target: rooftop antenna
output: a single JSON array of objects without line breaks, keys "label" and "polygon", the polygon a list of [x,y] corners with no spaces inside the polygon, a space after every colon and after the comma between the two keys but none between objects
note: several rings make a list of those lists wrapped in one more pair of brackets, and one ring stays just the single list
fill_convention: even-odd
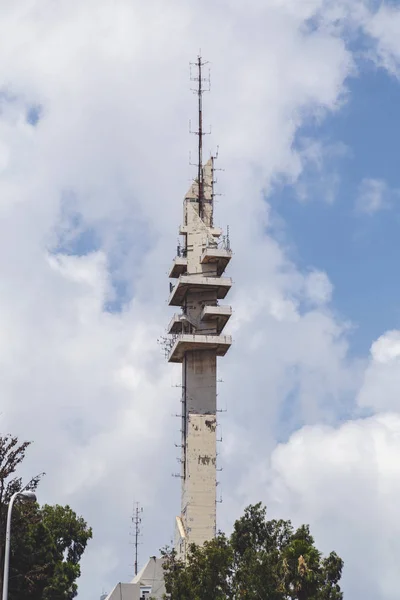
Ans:
[{"label": "rooftop antenna", "polygon": [[132,522],[134,526],[134,532],[133,532],[135,552],[134,575],[136,576],[138,572],[138,554],[139,538],[141,531],[140,527],[142,522],[141,515],[143,513],[143,509],[138,502],[136,502],[132,517]]},{"label": "rooftop antenna", "polygon": [[202,219],[204,211],[204,188],[203,165],[203,137],[205,133],[203,129],[203,111],[202,104],[203,94],[210,91],[210,75],[207,79],[203,77],[203,67],[209,63],[202,60],[201,54],[199,54],[195,63],[190,63],[191,66],[195,66],[197,69],[197,76],[194,77],[190,77],[191,81],[197,82],[198,84],[197,88],[191,90],[198,95],[198,129],[195,133],[198,137],[198,161],[197,165],[198,171],[198,178],[197,176],[198,186],[199,214]]}]

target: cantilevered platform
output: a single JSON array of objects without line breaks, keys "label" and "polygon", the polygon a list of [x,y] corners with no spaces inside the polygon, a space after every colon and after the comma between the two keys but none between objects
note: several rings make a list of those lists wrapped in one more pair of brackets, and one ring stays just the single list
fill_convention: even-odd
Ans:
[{"label": "cantilevered platform", "polygon": [[[200,317],[200,321],[206,324],[216,325],[217,332],[218,336],[221,333],[232,314],[232,308],[229,306],[214,306],[206,305],[203,310]],[[199,329],[199,324],[194,323],[185,313],[177,314],[176,312],[173,316],[168,326],[167,331],[168,334],[180,334],[184,332],[191,332],[190,326]],[[197,332],[201,334],[201,329]]]},{"label": "cantilevered platform", "polygon": [[201,321],[206,322],[210,321],[213,322],[217,321],[216,322],[218,336],[221,333],[232,314],[232,310],[231,306],[216,306],[206,305],[201,314]]},{"label": "cantilevered platform", "polygon": [[207,350],[211,350],[215,351],[217,356],[224,356],[229,349],[232,343],[232,339],[231,336],[226,336],[216,335],[218,336],[195,334],[182,334],[177,336],[177,337],[169,355],[168,361],[175,363],[182,363],[186,352],[190,351]]},{"label": "cantilevered platform", "polygon": [[191,324],[186,314],[182,313],[183,314],[174,314],[168,326],[167,333],[170,334],[176,334],[183,333],[183,327]]},{"label": "cantilevered platform", "polygon": [[196,292],[205,292],[215,290],[217,293],[217,299],[224,299],[232,286],[232,282],[231,278],[205,277],[202,275],[197,274],[195,275],[181,275],[177,283],[170,294],[169,303],[170,306],[182,306],[186,295],[189,290]]},{"label": "cantilevered platform", "polygon": [[175,257],[174,261],[169,274],[169,278],[177,278],[181,275],[186,273],[187,269],[187,263],[188,265],[187,258],[185,257]]},{"label": "cantilevered platform", "polygon": [[212,263],[217,265],[217,274],[220,276],[225,270],[232,257],[232,253],[230,250],[215,248],[206,248],[203,252],[201,258],[201,264],[208,264]]}]

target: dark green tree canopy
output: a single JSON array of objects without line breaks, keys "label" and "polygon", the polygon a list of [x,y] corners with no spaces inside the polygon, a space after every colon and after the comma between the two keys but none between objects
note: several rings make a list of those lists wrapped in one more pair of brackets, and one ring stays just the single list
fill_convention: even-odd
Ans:
[{"label": "dark green tree canopy", "polygon": [[211,541],[200,548],[194,545],[190,547],[186,564],[178,560],[174,550],[167,549],[163,550],[166,589],[172,600],[256,600],[342,600],[343,596],[339,584],[344,562],[333,552],[324,559],[315,545],[308,526],[303,526],[294,531],[290,521],[266,520],[266,509],[260,503],[248,507],[242,517],[236,521],[232,535],[228,538],[221,532]]},{"label": "dark green tree canopy", "polygon": [[[71,600],[77,596],[77,586],[76,581],[80,575],[80,560],[92,533],[85,521],[68,506],[54,506],[16,503],[13,510],[9,583],[9,600]],[[22,480],[16,474],[18,467],[24,459],[30,442],[19,443],[18,438],[7,435],[0,438],[0,530],[5,533],[8,504],[12,495],[23,489]],[[0,585],[2,585],[5,538],[4,533],[0,538]],[[35,491],[43,474],[32,478],[25,489]]]}]

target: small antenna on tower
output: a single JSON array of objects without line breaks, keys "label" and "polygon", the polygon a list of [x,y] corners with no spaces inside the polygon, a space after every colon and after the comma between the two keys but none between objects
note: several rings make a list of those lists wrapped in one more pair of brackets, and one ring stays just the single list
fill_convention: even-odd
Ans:
[{"label": "small antenna on tower", "polygon": [[141,533],[141,523],[142,521],[141,516],[143,512],[143,509],[138,502],[136,502],[132,517],[132,522],[134,526],[134,532],[133,532],[135,552],[134,575],[136,576],[138,572],[138,555],[139,537]]},{"label": "small antenna on tower", "polygon": [[[191,66],[195,66],[197,69],[197,77],[190,77],[191,81],[194,81],[198,83],[197,89],[191,90],[198,95],[198,129],[195,133],[198,137],[198,178],[197,176],[198,184],[199,214],[201,218],[203,217],[204,207],[204,188],[203,165],[203,137],[205,134],[203,130],[203,117],[202,98],[204,93],[210,91],[210,75],[207,79],[203,77],[203,67],[209,63],[207,61],[203,61],[201,56],[199,53],[196,63],[190,63]],[[204,84],[209,85],[205,88]]]}]

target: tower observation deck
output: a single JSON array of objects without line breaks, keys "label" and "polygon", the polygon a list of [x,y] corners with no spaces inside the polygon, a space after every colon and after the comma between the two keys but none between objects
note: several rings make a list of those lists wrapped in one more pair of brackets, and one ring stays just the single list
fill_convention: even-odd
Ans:
[{"label": "tower observation deck", "polygon": [[202,80],[201,69],[202,65],[200,57],[197,63],[199,73],[199,125],[199,165],[198,176],[185,196],[183,206],[183,222],[179,231],[183,241],[173,262],[169,275],[175,282],[170,289],[169,306],[180,307],[181,311],[173,316],[167,331],[173,336],[168,358],[169,362],[182,364],[181,479],[181,511],[176,520],[176,532],[175,545],[179,557],[185,558],[188,545],[194,543],[200,545],[216,536],[216,431],[217,392],[216,388],[217,358],[225,355],[232,343],[231,337],[223,332],[232,312],[231,307],[225,304],[225,299],[232,285],[232,280],[224,275],[231,258],[231,251],[228,238],[222,236],[222,230],[213,226],[214,174],[214,160],[213,156],[204,166],[201,161],[202,114],[201,109]]}]

